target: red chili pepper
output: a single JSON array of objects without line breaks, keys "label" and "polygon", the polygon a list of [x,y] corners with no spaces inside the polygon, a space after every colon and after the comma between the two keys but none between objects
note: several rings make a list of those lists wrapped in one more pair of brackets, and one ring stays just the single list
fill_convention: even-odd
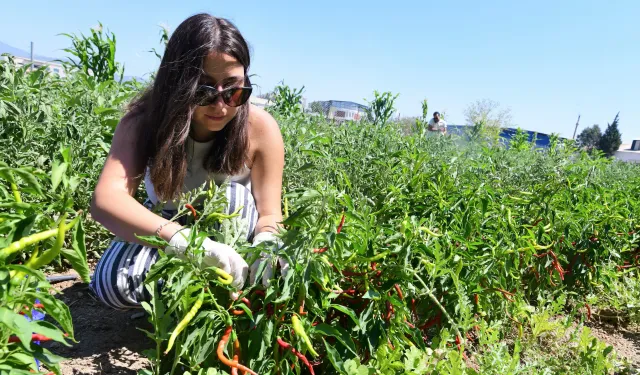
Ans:
[{"label": "red chili pepper", "polygon": [[306,357],[306,356],[301,353],[300,353],[290,344],[284,341],[279,337],[277,337],[277,342],[279,346],[285,350],[290,349],[292,353],[304,363],[310,371],[311,375],[315,375],[313,368],[313,367]]},{"label": "red chili pepper", "polygon": [[343,227],[345,220],[345,216],[344,212],[343,212],[340,223],[337,229],[337,232],[338,234],[342,232],[341,231]]},{"label": "red chili pepper", "polygon": [[194,218],[194,220],[197,216],[196,210],[194,208],[191,204],[185,204],[185,208],[189,209],[191,212]]},{"label": "red chili pepper", "polygon": [[510,297],[514,296],[514,293],[512,293],[500,288],[493,288],[497,291],[501,292],[506,299],[511,302],[515,301]]},{"label": "red chili pepper", "polygon": [[394,287],[396,291],[396,292],[401,300],[404,300],[403,294],[401,290],[399,285],[397,284],[395,284]]},{"label": "red chili pepper", "polygon": [[318,249],[314,249],[313,252],[316,253],[323,253],[327,251],[329,249],[326,247],[325,247]]},{"label": "red chili pepper", "polygon": [[390,320],[393,312],[394,311],[392,306],[389,301],[386,301],[386,306],[387,310],[386,319],[388,321]]},{"label": "red chili pepper", "polygon": [[589,322],[591,319],[591,309],[589,304],[587,303],[585,303],[585,304],[587,311],[587,315]]},{"label": "red chili pepper", "polygon": [[436,316],[425,323],[422,326],[418,327],[422,330],[424,330],[430,328],[430,327],[440,323],[442,312],[439,312]]},{"label": "red chili pepper", "polygon": [[476,305],[480,304],[479,303],[479,298],[478,294],[474,294],[474,300]]},{"label": "red chili pepper", "polygon": [[[31,339],[31,341],[40,341],[42,342],[51,341],[52,339],[44,335],[40,334],[32,334]],[[20,341],[20,339],[16,336],[10,336],[8,342],[11,343],[16,343]],[[64,336],[69,336],[65,332]]]}]

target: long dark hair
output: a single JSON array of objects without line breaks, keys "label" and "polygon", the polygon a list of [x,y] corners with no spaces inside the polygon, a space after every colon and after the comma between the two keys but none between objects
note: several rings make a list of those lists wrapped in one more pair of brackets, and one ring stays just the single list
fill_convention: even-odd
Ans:
[{"label": "long dark hair", "polygon": [[[134,111],[139,113],[136,151],[149,172],[156,194],[160,200],[172,200],[181,192],[187,170],[187,156],[186,141],[189,134],[192,116],[196,107],[194,103],[194,95],[202,74],[205,57],[212,52],[224,53],[233,57],[244,66],[246,85],[250,84],[248,80],[248,71],[250,63],[250,55],[248,45],[234,24],[228,20],[214,17],[208,14],[197,14],[183,21],[174,32],[169,40],[159,69],[153,83],[130,107]],[[235,117],[216,135],[210,153],[205,159],[203,167],[208,171],[230,175],[237,174],[243,167],[247,155],[248,137],[247,125],[249,110],[249,101],[240,107]]]}]

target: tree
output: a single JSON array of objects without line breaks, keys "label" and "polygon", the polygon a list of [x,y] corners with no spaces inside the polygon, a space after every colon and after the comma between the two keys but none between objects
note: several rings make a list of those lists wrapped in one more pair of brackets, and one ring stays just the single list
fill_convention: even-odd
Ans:
[{"label": "tree", "polygon": [[502,128],[512,126],[512,117],[510,108],[504,109],[499,109],[500,105],[498,102],[488,99],[483,99],[472,103],[468,106],[464,112],[466,121],[468,125],[474,125],[479,123],[483,123],[487,126]]},{"label": "tree", "polygon": [[466,108],[464,112],[467,125],[474,126],[473,132],[476,136],[483,135],[493,138],[498,138],[502,128],[512,127],[512,120],[511,109],[500,109],[500,103],[489,99],[483,99],[472,103]]},{"label": "tree", "polygon": [[618,128],[619,116],[619,112],[615,117],[613,122],[607,125],[607,128],[604,133],[600,139],[599,144],[599,149],[606,155],[610,157],[619,149],[622,142],[621,138],[621,134]]},{"label": "tree", "polygon": [[602,136],[602,133],[599,125],[595,124],[595,125],[586,128],[578,135],[577,139],[578,143],[581,147],[585,148],[590,151],[599,147],[599,143]]},{"label": "tree", "polygon": [[313,113],[317,113],[321,114],[326,115],[326,111],[321,101],[314,101],[310,103],[309,107],[311,112]]}]

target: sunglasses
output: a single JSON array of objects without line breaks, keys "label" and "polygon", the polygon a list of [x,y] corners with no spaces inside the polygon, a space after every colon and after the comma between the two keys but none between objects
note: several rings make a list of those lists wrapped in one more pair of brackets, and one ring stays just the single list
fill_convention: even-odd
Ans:
[{"label": "sunglasses", "polygon": [[234,107],[240,106],[246,103],[252,92],[252,87],[230,87],[220,91],[214,87],[205,85],[201,85],[196,89],[195,98],[196,104],[200,106],[207,106],[213,104],[217,100],[218,96],[221,96],[223,101],[227,106]]}]

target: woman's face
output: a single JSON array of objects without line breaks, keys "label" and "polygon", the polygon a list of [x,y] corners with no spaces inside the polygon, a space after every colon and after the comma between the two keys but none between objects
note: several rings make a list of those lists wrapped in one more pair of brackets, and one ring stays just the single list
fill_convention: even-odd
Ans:
[{"label": "woman's face", "polygon": [[[212,52],[205,57],[204,66],[204,73],[199,84],[215,87],[218,91],[226,88],[244,86],[244,67],[233,57],[224,53]],[[236,115],[240,107],[231,107],[225,104],[221,96],[218,96],[213,104],[205,106],[196,106],[192,119],[192,138],[197,141],[207,141],[213,139],[215,133],[223,129]]]}]

